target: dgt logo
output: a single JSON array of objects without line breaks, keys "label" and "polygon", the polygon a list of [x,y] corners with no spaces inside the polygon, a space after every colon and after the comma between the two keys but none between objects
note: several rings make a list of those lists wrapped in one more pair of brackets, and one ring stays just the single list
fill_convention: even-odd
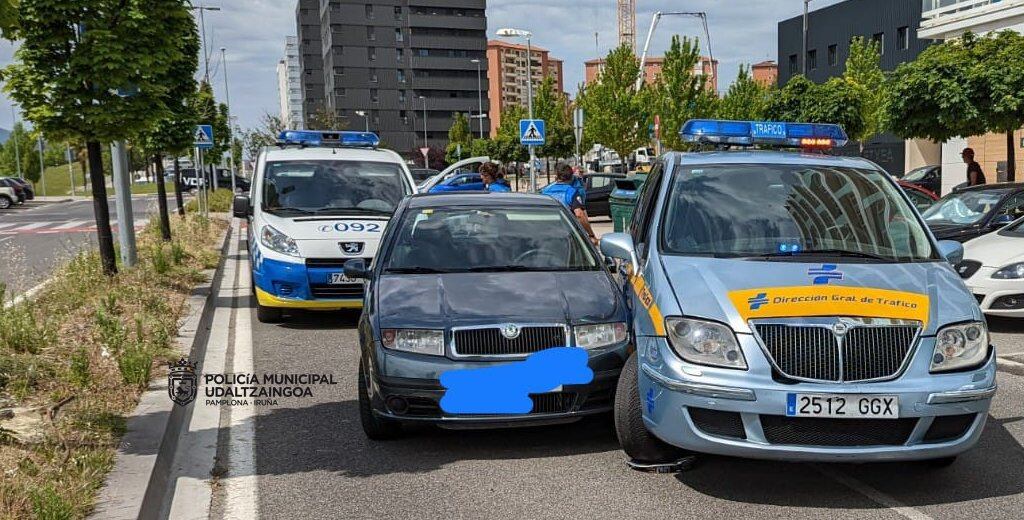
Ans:
[{"label": "dgt logo", "polygon": [[183,357],[178,361],[171,364],[168,376],[168,389],[169,395],[172,401],[180,406],[184,406],[190,403],[196,398],[198,389],[198,376],[196,363],[190,362],[187,357]]},{"label": "dgt logo", "polygon": [[813,285],[828,285],[831,280],[844,280],[844,274],[837,270],[837,265],[833,264],[823,264],[821,268],[813,268],[808,271],[808,275],[813,277]]},{"label": "dgt logo", "polygon": [[748,299],[748,303],[750,306],[750,310],[759,310],[763,306],[768,304],[769,300],[767,297],[767,293],[760,293],[753,297]]}]

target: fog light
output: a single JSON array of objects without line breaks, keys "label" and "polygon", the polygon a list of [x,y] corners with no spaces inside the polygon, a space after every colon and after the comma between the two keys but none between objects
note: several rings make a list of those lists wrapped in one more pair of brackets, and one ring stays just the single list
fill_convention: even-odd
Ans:
[{"label": "fog light", "polygon": [[991,306],[992,309],[1003,309],[1007,310],[1020,309],[1024,309],[1024,294],[1016,294],[1001,297],[996,300]]},{"label": "fog light", "polygon": [[408,403],[405,398],[393,396],[386,399],[386,405],[388,410],[395,414],[399,415],[404,414],[408,411]]}]

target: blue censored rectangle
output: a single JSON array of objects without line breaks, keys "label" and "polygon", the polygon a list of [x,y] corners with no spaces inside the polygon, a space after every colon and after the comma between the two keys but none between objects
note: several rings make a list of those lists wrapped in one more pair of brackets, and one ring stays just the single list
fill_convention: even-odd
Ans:
[{"label": "blue censored rectangle", "polygon": [[797,395],[794,393],[787,393],[787,401],[786,416],[796,416],[796,405]]}]

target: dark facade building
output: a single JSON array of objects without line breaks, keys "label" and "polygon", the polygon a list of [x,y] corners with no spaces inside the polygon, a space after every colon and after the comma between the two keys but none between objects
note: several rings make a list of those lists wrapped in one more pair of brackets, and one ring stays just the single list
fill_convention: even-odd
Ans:
[{"label": "dark facade building", "polygon": [[[933,41],[919,39],[916,34],[922,18],[922,2],[918,0],[848,0],[813,11],[809,14],[806,62],[806,76],[817,84],[844,73],[852,38],[859,36],[880,43],[882,69],[888,71],[895,69],[899,64],[913,60]],[[803,70],[803,17],[801,15],[778,23],[778,85],[784,85]],[[863,156],[876,162],[894,174],[902,174],[905,169],[905,147],[903,141],[891,135],[882,135],[866,144]],[[858,156],[859,145],[852,144],[840,152]]]},{"label": "dark facade building", "polygon": [[[454,112],[478,115],[478,93],[482,96],[485,113],[488,108],[485,0],[300,0],[297,16],[300,36],[300,53],[303,64],[304,109],[306,118],[321,106],[343,118],[351,129],[368,128],[381,136],[382,144],[408,156],[424,144],[424,127],[426,122],[426,141],[429,146],[445,147]],[[482,81],[478,82],[478,64],[481,68]]]}]

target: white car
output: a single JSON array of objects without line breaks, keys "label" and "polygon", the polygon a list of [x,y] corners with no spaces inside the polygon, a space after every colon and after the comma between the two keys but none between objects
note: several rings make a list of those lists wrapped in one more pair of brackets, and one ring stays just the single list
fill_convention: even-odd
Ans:
[{"label": "white car", "polygon": [[0,186],[0,209],[6,209],[11,207],[18,202],[18,198],[13,188],[5,186]]},{"label": "white car", "polygon": [[977,299],[984,313],[988,315],[1024,318],[1024,219],[1019,219],[997,232],[981,236],[964,244],[965,251],[964,260],[955,267]]},{"label": "white car", "polygon": [[479,156],[466,159],[455,163],[439,173],[432,176],[418,185],[417,190],[418,193],[427,193],[435,186],[449,177],[463,170],[479,171],[479,166],[486,163],[490,162],[489,156]]}]

